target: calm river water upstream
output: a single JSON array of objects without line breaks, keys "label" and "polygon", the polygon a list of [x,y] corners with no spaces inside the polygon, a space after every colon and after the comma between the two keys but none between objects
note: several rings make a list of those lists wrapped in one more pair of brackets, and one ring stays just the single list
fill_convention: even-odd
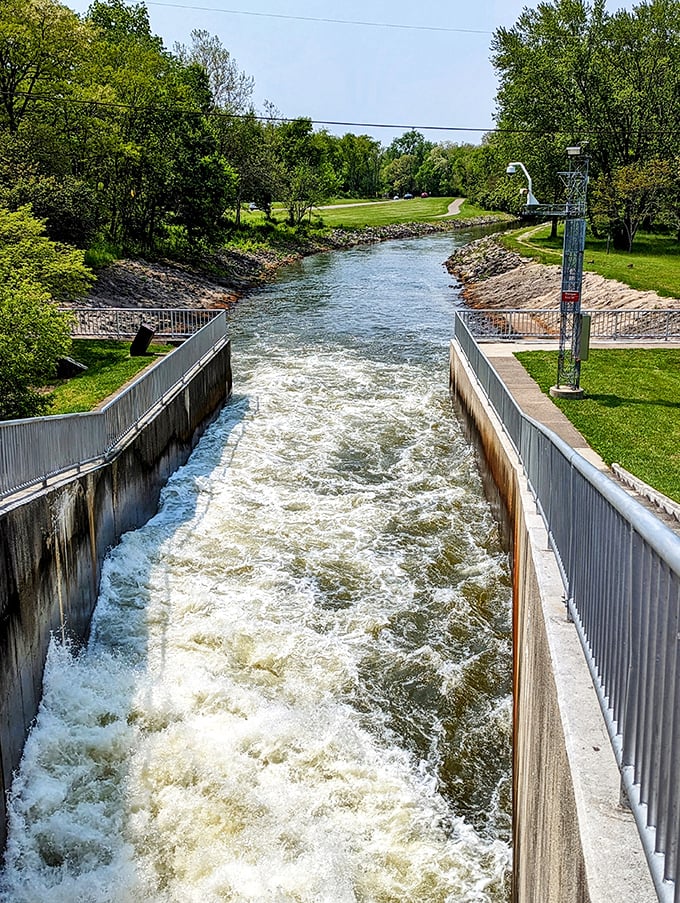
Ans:
[{"label": "calm river water upstream", "polygon": [[235,395],[184,467],[167,483],[158,515],[143,528],[126,535],[107,559],[89,647],[78,655],[53,643],[46,672],[43,704],[14,784],[7,861],[0,880],[0,899],[9,903],[218,903],[468,903],[506,900],[505,879],[509,864],[510,588],[507,560],[482,489],[476,460],[450,407],[447,360],[456,296],[442,263],[462,237],[448,234],[316,256],[286,270],[274,284],[238,305],[231,317]]}]

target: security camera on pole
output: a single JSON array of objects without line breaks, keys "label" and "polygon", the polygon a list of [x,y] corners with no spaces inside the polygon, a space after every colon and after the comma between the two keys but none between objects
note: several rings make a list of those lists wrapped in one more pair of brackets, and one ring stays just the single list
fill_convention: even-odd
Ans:
[{"label": "security camera on pole", "polygon": [[584,393],[580,386],[580,373],[581,361],[587,357],[589,322],[581,313],[581,294],[586,225],[586,197],[588,178],[588,158],[583,154],[580,145],[566,148],[569,159],[569,171],[559,173],[566,189],[566,203],[562,205],[541,205],[533,194],[531,178],[523,164],[519,162],[509,164],[506,171],[510,176],[521,169],[528,181],[527,202],[524,209],[526,215],[545,217],[556,216],[565,218],[562,266],[562,279],[560,303],[560,335],[558,359],[558,371],[556,385],[550,388],[550,394],[555,397],[582,398]]}]

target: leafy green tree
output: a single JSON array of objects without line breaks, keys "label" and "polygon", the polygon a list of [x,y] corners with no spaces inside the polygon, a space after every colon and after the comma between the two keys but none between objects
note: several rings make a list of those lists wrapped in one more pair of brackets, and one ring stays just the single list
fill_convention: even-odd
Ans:
[{"label": "leafy green tree", "polygon": [[[514,145],[515,159],[521,159],[532,172],[536,195],[548,201],[559,198],[561,188],[558,177],[565,146],[586,141],[593,179],[601,177],[610,188],[618,181],[617,173],[636,173],[625,168],[657,158],[670,160],[675,153],[675,126],[680,118],[680,5],[674,0],[654,0],[609,15],[604,0],[554,0],[523,11],[513,28],[496,30],[492,43],[492,61],[498,73],[497,120],[504,133],[495,140]],[[619,217],[613,234],[615,246],[627,247],[631,236]]]},{"label": "leafy green tree", "polygon": [[337,187],[337,180],[333,169],[328,160],[326,144],[323,137],[313,132],[311,120],[307,118],[300,118],[289,122],[284,122],[276,129],[276,151],[279,164],[280,186],[280,197],[288,211],[288,220],[291,225],[299,225],[307,213],[311,213],[312,208],[319,205],[332,196]]},{"label": "leafy green tree", "polygon": [[409,192],[413,193],[416,189],[416,174],[417,160],[412,154],[403,154],[387,162],[382,169],[382,179],[390,194],[402,195]]},{"label": "leafy green tree", "polygon": [[380,170],[382,154],[382,148],[379,142],[366,135],[355,135],[351,133],[347,133],[339,139],[338,145],[341,157],[341,165],[338,174],[341,194],[350,197],[374,197],[380,194]]},{"label": "leafy green tree", "polygon": [[11,135],[17,134],[27,115],[43,109],[43,94],[69,93],[72,74],[87,55],[89,30],[71,10],[51,0],[4,0],[0,6],[0,107],[3,123]]},{"label": "leafy green tree", "polygon": [[235,212],[236,226],[240,226],[242,204],[248,201],[254,202],[263,209],[269,211],[276,184],[272,146],[265,129],[257,118],[252,107],[253,78],[239,69],[234,59],[218,38],[203,30],[193,30],[190,46],[175,44],[175,55],[186,66],[198,66],[205,74],[210,95],[209,125],[219,151],[228,167],[228,179],[229,183],[228,202]]},{"label": "leafy green tree", "polygon": [[278,171],[273,143],[273,136],[269,131],[257,118],[254,113],[250,112],[228,120],[221,132],[221,143],[222,153],[234,168],[236,175],[232,206],[235,212],[236,226],[240,226],[241,218],[241,209],[244,202],[252,202],[269,215],[273,198],[277,191],[278,181]]},{"label": "leafy green tree", "polygon": [[84,294],[93,278],[83,261],[83,252],[52,242],[44,233],[44,225],[31,215],[28,207],[13,212],[0,208],[0,419],[36,416],[46,411],[50,399],[38,389],[54,376],[56,360],[68,352],[70,345],[70,316],[57,308],[57,301],[74,300]]},{"label": "leafy green tree", "polygon": [[426,141],[423,135],[415,130],[410,130],[394,140],[386,150],[383,159],[383,166],[381,174],[383,185],[390,194],[394,193],[401,194],[408,192],[414,193],[418,188],[416,176],[428,154],[434,146],[431,142]]},{"label": "leafy green tree", "polygon": [[83,252],[72,247],[53,242],[45,233],[44,223],[34,217],[28,206],[15,211],[10,211],[0,208],[0,282],[8,282],[12,279],[33,282],[49,293],[50,297],[58,301],[73,301],[85,294],[94,277],[89,269],[85,266]]},{"label": "leafy green tree", "polygon": [[[144,6],[128,7],[119,0],[97,0],[90,10],[91,22],[98,27],[98,57],[106,78],[106,88],[113,105],[105,152],[96,171],[98,190],[107,211],[109,237],[118,245],[148,250],[158,246],[174,227],[193,245],[201,238],[216,239],[224,225],[224,213],[234,193],[234,174],[219,153],[207,116],[213,107],[207,72],[194,63],[186,65],[162,49],[162,42],[152,34]],[[96,177],[92,168],[90,178]]]},{"label": "leafy green tree", "polygon": [[651,224],[667,207],[667,200],[671,194],[673,185],[674,165],[657,157],[643,162],[633,163],[615,170],[612,174],[600,176],[593,185],[591,191],[591,202],[594,219],[603,223],[610,234],[623,233],[626,237],[628,251],[632,250],[635,235],[643,223]]}]

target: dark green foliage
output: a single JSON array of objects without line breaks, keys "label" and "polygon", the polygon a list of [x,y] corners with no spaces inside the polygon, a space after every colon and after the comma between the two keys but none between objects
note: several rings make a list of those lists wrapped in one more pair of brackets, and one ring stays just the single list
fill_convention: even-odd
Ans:
[{"label": "dark green foliage", "polygon": [[[565,147],[582,144],[590,159],[593,225],[609,234],[617,247],[630,249],[640,222],[676,224],[680,219],[677,132],[680,121],[680,5],[672,0],[658,0],[609,13],[603,0],[552,0],[524,10],[513,27],[497,29],[492,42],[492,61],[500,78],[497,98],[499,131],[488,140],[496,152],[498,179],[509,161],[522,160],[534,178],[534,192],[542,203],[554,203],[565,198],[558,172],[567,168]],[[482,177],[471,195],[480,202],[494,179],[490,173],[485,184]]]},{"label": "dark green foliage", "polygon": [[58,309],[55,300],[75,299],[85,292],[93,277],[84,265],[82,252],[53,242],[45,236],[43,225],[30,215],[28,207],[12,212],[0,208],[0,418],[5,419],[35,416],[46,412],[50,399],[37,389],[54,376],[57,358],[68,352],[70,345],[70,317]]}]

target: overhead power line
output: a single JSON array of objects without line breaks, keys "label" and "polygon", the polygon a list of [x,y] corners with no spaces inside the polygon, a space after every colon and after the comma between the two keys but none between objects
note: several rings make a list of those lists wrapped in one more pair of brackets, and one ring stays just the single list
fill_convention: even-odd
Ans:
[{"label": "overhead power line", "polygon": [[494,33],[488,30],[459,28],[447,26],[413,25],[398,23],[340,19],[324,17],[312,17],[287,14],[268,13],[224,8],[160,2],[160,0],[146,0],[146,6],[152,6],[197,11],[204,11],[235,15],[319,23],[406,30],[413,31],[421,31],[489,35]]},{"label": "overhead power line", "polygon": [[[15,96],[26,97],[59,105],[63,104],[95,107],[140,113],[175,113],[193,116],[219,118],[253,118],[259,121],[284,122],[293,122],[301,118],[306,119],[311,118],[306,116],[289,117],[281,115],[272,116],[248,113],[240,113],[218,110],[203,111],[195,108],[166,105],[134,105],[119,101],[108,101],[93,99],[83,99],[56,94],[42,93],[15,92]],[[490,127],[469,127],[383,123],[376,123],[309,119],[313,125],[384,129],[395,129],[433,131],[458,131],[484,133],[496,130]],[[0,97],[5,92],[0,92]]]},{"label": "overhead power line", "polygon": [[[195,108],[167,105],[135,105],[119,101],[108,101],[92,99],[81,99],[57,94],[41,93],[15,92],[15,96],[26,97],[58,105],[73,105],[139,113],[171,113],[189,116],[232,119],[254,119],[261,122],[284,123],[294,122],[300,119],[308,119],[315,126],[336,126],[358,128],[475,133],[522,134],[538,136],[563,135],[572,132],[568,125],[560,129],[539,129],[528,127],[497,127],[491,126],[479,127],[440,125],[422,125],[398,123],[362,122],[338,120],[321,120],[302,115],[294,117],[231,112],[215,109],[206,111]],[[577,128],[578,133],[584,137],[591,135],[601,136],[611,134],[611,129],[599,129]],[[670,127],[664,130],[664,135],[676,135],[680,132],[678,128]],[[8,92],[0,92],[0,98]]]}]

